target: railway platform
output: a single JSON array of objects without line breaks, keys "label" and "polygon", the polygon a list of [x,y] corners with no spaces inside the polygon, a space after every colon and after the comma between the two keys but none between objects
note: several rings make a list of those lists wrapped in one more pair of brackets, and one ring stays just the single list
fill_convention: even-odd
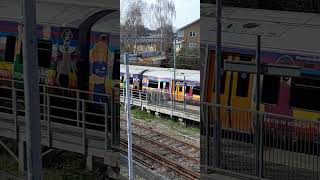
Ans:
[{"label": "railway platform", "polygon": [[[185,101],[177,101],[173,102],[172,99],[171,94],[161,92],[157,92],[153,94],[149,92],[148,93],[141,91],[136,90],[131,92],[131,98],[130,100],[132,105],[139,107],[143,110],[151,111],[162,114],[168,115],[172,117],[176,117],[182,121],[193,121],[199,123],[200,121],[200,106],[196,104],[196,100],[186,96],[180,95],[179,94],[180,98],[185,99]],[[120,101],[121,103],[125,103],[125,96],[124,98],[125,91],[121,88]]]}]

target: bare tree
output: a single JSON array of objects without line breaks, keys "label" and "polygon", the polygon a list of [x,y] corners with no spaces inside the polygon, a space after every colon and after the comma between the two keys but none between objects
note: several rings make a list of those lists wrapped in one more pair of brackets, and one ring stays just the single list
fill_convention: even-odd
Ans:
[{"label": "bare tree", "polygon": [[[133,0],[131,1],[123,1],[123,3],[128,3],[126,4],[122,4],[121,7],[125,8],[121,18],[122,19],[121,30],[121,35],[127,37],[137,37],[143,34],[144,27],[143,18],[144,8],[145,10],[146,4],[141,0]],[[129,51],[135,51],[135,45],[128,45],[125,47],[123,47]]]},{"label": "bare tree", "polygon": [[[170,26],[172,30],[173,19],[176,17],[175,3],[171,0],[156,0],[156,2],[151,4],[150,7],[150,9],[152,13],[152,17],[151,21],[154,23],[152,23],[155,27],[156,30],[157,28],[160,32],[162,38],[163,36],[163,34],[166,28],[169,26]],[[162,49],[162,42],[161,44],[161,51]]]}]

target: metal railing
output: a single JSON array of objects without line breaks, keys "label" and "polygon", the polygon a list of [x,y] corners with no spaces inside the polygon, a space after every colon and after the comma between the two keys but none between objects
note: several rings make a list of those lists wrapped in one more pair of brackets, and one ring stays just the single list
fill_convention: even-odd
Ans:
[{"label": "metal railing", "polygon": [[[120,136],[120,114],[119,89],[112,89],[109,95],[83,91],[75,89],[70,89],[46,85],[39,85],[40,93],[40,113],[42,124],[42,130],[47,131],[49,146],[51,146],[53,129],[51,128],[52,123],[59,124],[62,126],[75,127],[82,130],[82,137],[84,149],[87,149],[88,141],[91,140],[96,140],[87,135],[87,131],[92,130],[102,132],[105,136],[105,149],[107,150],[119,148]],[[4,79],[0,79],[0,113],[12,115],[14,123],[16,127],[16,137],[18,140],[19,126],[24,123],[19,121],[20,117],[24,117],[25,113],[23,82]]]},{"label": "metal railing", "polygon": [[[217,106],[210,103],[204,103],[201,125],[201,163],[202,171],[219,171],[230,174],[254,178],[264,178],[278,180],[293,180],[297,179],[315,180],[320,178],[320,122],[311,120],[297,119],[289,116],[260,112],[223,106]],[[217,131],[214,116],[216,108],[219,108],[221,117],[220,121],[221,125],[221,129]],[[259,168],[260,168],[262,177],[259,177]],[[220,138],[219,144],[214,143]]]},{"label": "metal railing", "polygon": [[[157,89],[153,90],[141,90],[131,89],[131,98],[132,104],[137,105],[141,107],[145,104],[155,106],[162,108],[165,108],[170,109],[173,111],[179,111],[187,113],[195,114],[196,115],[200,115],[200,99],[192,96],[186,95],[176,94],[175,96],[173,93],[167,92],[162,91]],[[125,102],[125,89],[121,87],[120,92],[120,96]],[[175,98],[175,102],[173,102],[174,100]]]}]

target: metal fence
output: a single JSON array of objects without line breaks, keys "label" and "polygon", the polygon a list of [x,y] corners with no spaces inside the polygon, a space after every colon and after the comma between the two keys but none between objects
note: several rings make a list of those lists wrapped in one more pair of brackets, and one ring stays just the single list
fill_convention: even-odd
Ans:
[{"label": "metal fence", "polygon": [[[95,93],[73,89],[69,89],[45,85],[39,85],[40,93],[40,113],[42,124],[42,131],[47,131],[47,134],[49,145],[52,140],[52,133],[55,131],[64,131],[68,127],[76,127],[77,130],[81,129],[84,149],[88,149],[88,141],[98,140],[97,139],[88,135],[88,131],[92,130],[101,132],[104,136],[105,146],[105,150],[115,149],[119,149],[120,135],[120,107],[119,94],[119,89],[114,89],[108,95]],[[0,113],[12,115],[13,119],[12,123],[14,123],[16,127],[16,139],[18,139],[19,127],[25,123],[18,121],[25,115],[23,83],[19,81],[0,79]],[[60,130],[51,128],[53,123],[60,124],[61,128]]]},{"label": "metal fence", "polygon": [[[159,107],[171,109],[173,111],[178,111],[190,113],[198,115],[200,114],[200,99],[193,96],[180,94],[175,94],[156,89],[152,90],[141,90],[131,89],[131,98],[132,104],[136,105],[141,106],[145,103],[148,105],[158,106]],[[120,95],[123,99],[125,96],[125,89],[121,88],[120,93]]]},{"label": "metal fence", "polygon": [[[202,171],[222,171],[226,173],[241,176],[256,178],[264,178],[278,180],[316,180],[320,179],[320,122],[316,121],[301,119],[297,119],[287,116],[261,112],[258,113],[254,111],[214,105],[209,103],[204,103],[202,111],[201,132],[201,163]],[[220,122],[218,125],[214,115],[216,111],[220,111]]]}]

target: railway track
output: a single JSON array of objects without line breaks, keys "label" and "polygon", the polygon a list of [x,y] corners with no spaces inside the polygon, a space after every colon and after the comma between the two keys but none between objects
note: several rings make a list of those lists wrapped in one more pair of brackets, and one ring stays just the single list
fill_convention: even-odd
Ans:
[{"label": "railway track", "polygon": [[[133,132],[133,140],[134,142],[133,146],[134,158],[138,161],[151,169],[160,169],[164,169],[169,172],[166,172],[170,178],[179,179],[180,176],[183,179],[200,179],[200,148],[196,146],[178,139],[169,136],[152,129],[143,126],[132,122]],[[123,148],[127,148],[126,134],[127,133],[121,133],[121,145]],[[121,131],[126,132],[126,126],[126,120],[121,119]]]}]

